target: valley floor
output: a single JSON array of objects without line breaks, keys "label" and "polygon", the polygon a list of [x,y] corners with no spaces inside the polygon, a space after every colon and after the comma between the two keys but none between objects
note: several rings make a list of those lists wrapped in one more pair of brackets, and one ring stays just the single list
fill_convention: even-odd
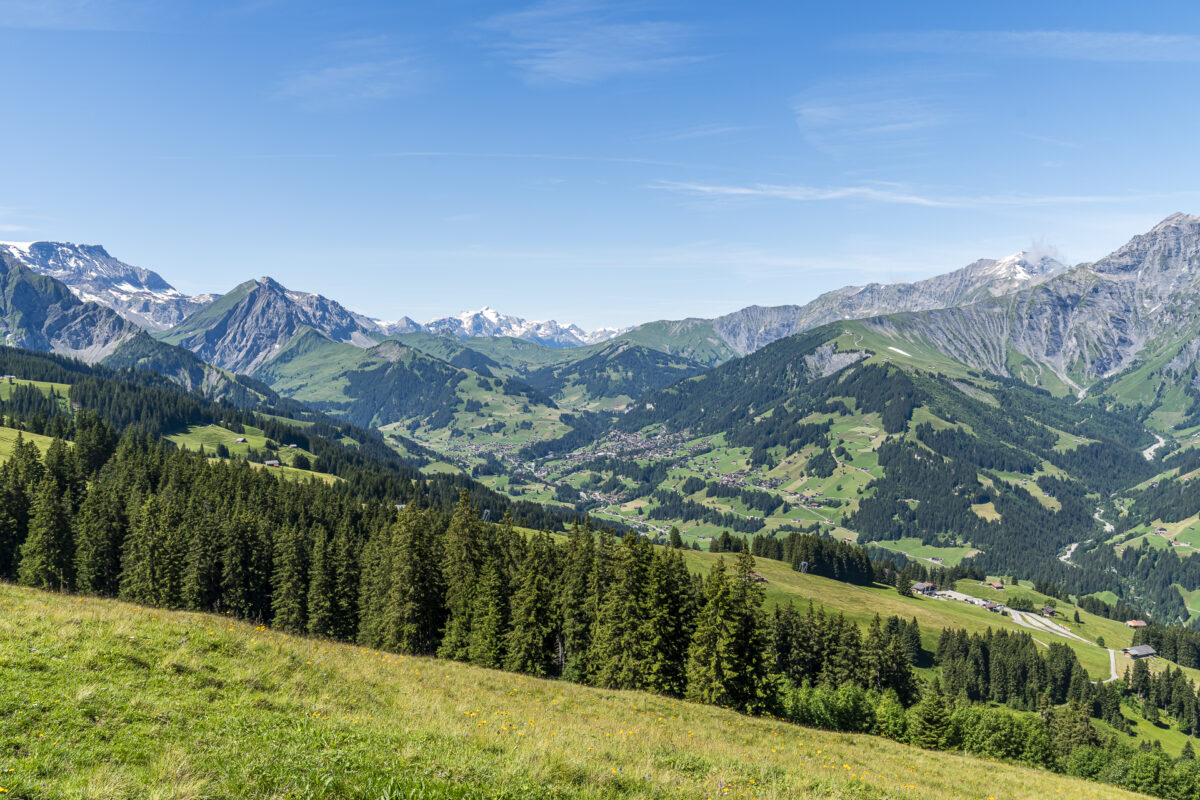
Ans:
[{"label": "valley floor", "polygon": [[61,596],[0,584],[0,784],[6,797],[25,798],[582,798],[966,798],[1130,798],[1138,796],[1107,786],[991,761],[907,747],[876,737],[829,733],[640,693],[607,691],[282,634],[224,617],[147,609],[113,601]]}]

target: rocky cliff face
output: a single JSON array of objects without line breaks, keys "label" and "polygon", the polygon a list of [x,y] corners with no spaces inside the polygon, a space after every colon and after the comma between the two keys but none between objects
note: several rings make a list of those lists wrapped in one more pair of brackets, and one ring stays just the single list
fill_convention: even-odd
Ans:
[{"label": "rocky cliff face", "polygon": [[1005,294],[1040,283],[1066,270],[1066,266],[1050,257],[1022,252],[1001,260],[982,259],[956,271],[917,282],[885,285],[876,283],[842,288],[824,294],[807,304],[770,307],[752,306],[714,320],[712,325],[725,342],[740,355],[752,352],[775,340],[838,320],[857,319],[888,314],[950,307]]},{"label": "rocky cliff face", "polygon": [[37,273],[49,276],[64,283],[80,300],[94,302],[112,309],[138,325],[151,330],[164,330],[182,321],[186,316],[203,307],[214,299],[212,295],[188,297],[174,288],[155,272],[126,264],[114,258],[101,246],[51,242],[0,243],[0,250]]},{"label": "rocky cliff face", "polygon": [[957,307],[906,315],[893,315],[871,320],[867,324],[892,335],[922,339],[966,364],[1006,375],[1015,354],[1053,371],[1060,379],[1079,390],[1094,381],[1130,367],[1150,341],[1178,337],[1180,349],[1200,331],[1200,217],[1175,214],[1097,263],[1082,265],[1048,279],[1031,288]]},{"label": "rocky cliff face", "polygon": [[82,302],[61,282],[34,272],[5,252],[0,252],[0,335],[4,344],[33,350],[50,351],[79,358],[88,362],[97,362],[111,353],[124,341],[134,336],[140,329],[113,311],[97,304]]},{"label": "rocky cliff face", "polygon": [[268,361],[298,333],[309,328],[334,341],[368,347],[377,343],[384,335],[375,321],[349,311],[334,301],[319,295],[288,290],[273,279],[266,277],[242,284],[167,333],[162,339],[192,351],[206,361],[236,372],[249,374]]}]

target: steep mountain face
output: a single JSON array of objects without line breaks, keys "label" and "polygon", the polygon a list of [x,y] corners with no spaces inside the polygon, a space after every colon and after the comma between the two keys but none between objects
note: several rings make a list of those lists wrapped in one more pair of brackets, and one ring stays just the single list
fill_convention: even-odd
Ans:
[{"label": "steep mountain face", "polygon": [[213,295],[186,296],[174,288],[155,272],[126,264],[114,258],[101,246],[50,242],[13,243],[0,241],[0,250],[37,273],[55,278],[68,286],[77,297],[113,309],[126,318],[149,330],[166,330],[213,300]]},{"label": "steep mountain face", "polygon": [[0,252],[0,332],[6,345],[73,356],[90,363],[98,361],[110,354],[124,341],[135,335],[139,328],[113,311],[95,303],[83,303],[61,282],[33,271],[5,252]]},{"label": "steep mountain face", "polygon": [[249,374],[272,358],[294,337],[304,329],[312,329],[333,341],[363,347],[375,346],[384,334],[375,321],[349,311],[334,301],[316,294],[291,291],[267,276],[240,285],[162,336],[163,341],[181,346],[195,353],[205,360],[232,371]]},{"label": "steep mountain face", "polygon": [[1052,277],[1031,288],[957,307],[912,314],[887,316],[867,321],[869,327],[894,337],[925,342],[966,365],[1003,375],[1013,374],[1048,387],[1054,379],[1078,392],[1097,381],[1131,367],[1149,347],[1186,354],[1190,343],[1200,336],[1200,217],[1176,213],[1097,263],[1082,265]]},{"label": "steep mountain face", "polygon": [[426,332],[455,336],[461,338],[488,337],[509,337],[528,340],[551,347],[573,347],[605,341],[614,337],[622,331],[614,328],[604,328],[589,332],[574,325],[563,325],[553,320],[543,321],[528,321],[519,317],[502,314],[486,306],[480,310],[463,312],[455,316],[433,319],[421,326]]},{"label": "steep mountain face", "polygon": [[804,305],[771,307],[753,306],[713,320],[713,328],[726,344],[741,355],[754,351],[775,340],[837,320],[858,319],[892,313],[951,307],[1005,294],[1038,284],[1066,270],[1066,266],[1047,256],[1022,252],[1000,260],[982,259],[953,272],[916,282],[885,285],[876,283],[846,287],[829,292]]}]

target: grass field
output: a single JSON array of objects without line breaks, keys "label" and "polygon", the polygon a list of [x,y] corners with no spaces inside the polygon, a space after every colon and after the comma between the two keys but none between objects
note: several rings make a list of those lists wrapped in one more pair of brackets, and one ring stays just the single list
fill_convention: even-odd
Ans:
[{"label": "grass field", "polygon": [[67,384],[18,379],[12,381],[6,380],[0,382],[0,400],[9,400],[15,387],[22,385],[27,385],[39,389],[44,395],[49,396],[52,390],[65,399],[68,395],[71,387]]},{"label": "grass field", "polygon": [[218,616],[169,612],[0,585],[0,785],[8,798],[121,800],[128,798],[503,798],[514,800],[628,798],[856,798],[962,798],[971,800],[1061,797],[1103,800],[1138,797],[1119,789],[983,759],[914,749],[876,737],[828,733],[639,693],[597,690],[429,659],[402,657],[347,645],[292,637]]},{"label": "grass field", "polygon": [[[1093,680],[1107,679],[1111,674],[1107,647],[1122,648],[1131,644],[1132,632],[1121,623],[1096,616],[1062,601],[1056,601],[1061,615],[1056,621],[1087,641],[1083,642],[1036,631],[1021,626],[1012,619],[963,602],[929,598],[901,597],[894,588],[882,586],[863,587],[794,571],[787,563],[757,558],[755,568],[768,580],[765,589],[768,607],[792,602],[805,609],[810,601],[832,613],[842,612],[847,619],[865,627],[876,614],[917,620],[922,632],[922,646],[929,652],[936,650],[937,640],[944,628],[963,629],[973,633],[985,633],[989,628],[1029,633],[1042,643],[1056,642],[1069,644]],[[957,588],[965,594],[1003,602],[1017,596],[1025,596],[1040,607],[1048,598],[1030,589],[1014,587],[997,592],[970,581],[961,581]],[[706,552],[683,551],[690,570],[706,574],[719,555]],[[1072,622],[1075,610],[1080,612],[1081,624]],[[1095,644],[1097,637],[1104,637],[1106,648]]]},{"label": "grass field", "polygon": [[31,442],[35,444],[43,455],[53,440],[49,437],[39,435],[6,427],[0,427],[0,461],[4,460],[11,456],[13,447],[19,434],[27,442]]},{"label": "grass field", "polygon": [[[181,448],[196,451],[202,448],[210,457],[215,454],[219,445],[224,445],[232,457],[245,458],[252,450],[261,451],[266,448],[268,440],[260,429],[244,425],[244,432],[240,434],[218,425],[190,426],[187,431],[165,437]],[[271,457],[280,461],[283,466],[270,468],[276,473],[290,480],[300,480],[315,478],[331,483],[337,479],[330,474],[295,468],[290,465],[298,455],[304,455],[312,464],[316,457],[311,453],[299,447],[293,448],[287,446],[290,442],[277,442],[278,448]],[[254,461],[250,464],[256,468],[265,468],[261,462]],[[246,442],[238,443],[237,438],[244,438]]]}]

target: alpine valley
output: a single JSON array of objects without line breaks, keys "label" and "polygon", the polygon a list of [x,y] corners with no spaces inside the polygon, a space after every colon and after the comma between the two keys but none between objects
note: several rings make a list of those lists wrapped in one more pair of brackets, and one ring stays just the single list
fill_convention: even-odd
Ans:
[{"label": "alpine valley", "polygon": [[[681,697],[832,730],[871,733],[933,749],[955,749],[1171,797],[1169,786],[1196,786],[1190,739],[1200,733],[1200,555],[1200,299],[1200,217],[1176,213],[1099,261],[1071,266],[1035,251],[985,259],[916,283],[844,287],[800,305],[752,306],[718,317],[652,321],[623,331],[526,320],[487,309],[427,321],[380,321],[264,276],[220,294],[186,296],[154,272],[122,263],[97,244],[0,243],[0,578],[174,609],[213,611],[325,640],[316,645],[221,621],[220,635],[182,615],[166,635],[149,611],[119,623],[110,608],[57,600],[42,618],[28,590],[0,585],[0,601],[19,606],[22,630],[65,625],[82,612],[103,632],[71,644],[126,688],[159,662],[198,697],[253,693],[233,727],[260,735],[299,707],[314,725],[333,712],[311,687],[320,684],[362,712],[359,762],[330,768],[327,796],[339,796],[388,734],[372,721],[379,698],[430,693],[438,715],[478,684],[530,717],[589,702],[482,670],[486,668]],[[494,745],[457,751],[471,766],[413,747],[413,759],[438,766],[362,795],[480,785],[495,771],[567,797],[592,797],[593,764],[567,765],[592,734],[563,718],[562,771],[500,764]],[[656,779],[708,793],[718,781],[666,732],[625,794],[652,796]],[[705,679],[697,651],[724,634],[704,621],[724,601],[737,611],[738,677]],[[737,785],[775,780],[781,796],[893,796],[831,784],[817,791],[801,777],[764,768]],[[346,666],[362,647],[471,662],[436,677],[382,655],[367,668]],[[249,678],[228,661],[247,648],[272,652],[287,673]],[[304,769],[256,774],[261,796],[282,793]],[[1116,653],[1134,645],[1158,648],[1154,667],[1139,659],[1122,679]],[[74,736],[100,749],[101,699],[86,699],[99,709]],[[158,720],[170,691],[151,681],[145,716]],[[695,706],[653,706],[656,719],[699,719]],[[728,723],[705,718],[685,724],[724,742]],[[0,642],[26,660],[16,628],[0,623]],[[486,725],[471,699],[452,724]],[[1156,758],[1158,784],[1128,778]],[[705,757],[732,764],[745,754],[718,748]],[[979,731],[1009,725],[1015,746]],[[191,638],[212,644],[202,655],[180,655]],[[73,697],[95,698],[92,688],[72,683]],[[776,734],[754,729],[761,750]]]}]

